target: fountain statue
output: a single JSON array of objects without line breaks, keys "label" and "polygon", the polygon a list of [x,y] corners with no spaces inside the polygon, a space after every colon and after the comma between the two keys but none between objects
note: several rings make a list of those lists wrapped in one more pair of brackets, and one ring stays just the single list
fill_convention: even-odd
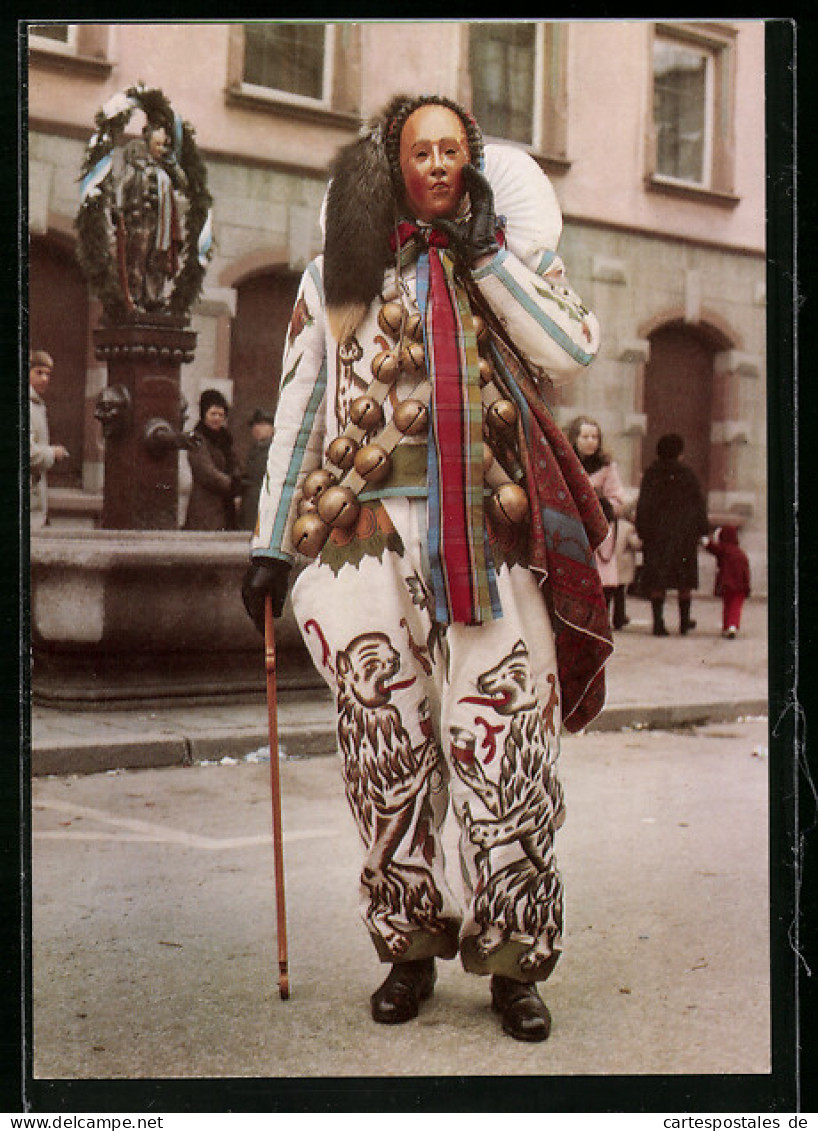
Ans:
[{"label": "fountain statue", "polygon": [[[35,701],[72,706],[119,703],[132,705],[264,695],[263,647],[241,604],[240,581],[248,557],[247,534],[179,531],[178,453],[199,443],[198,435],[184,430],[186,407],[181,391],[181,366],[194,359],[196,335],[190,328],[190,310],[200,294],[212,247],[211,198],[192,127],[177,115],[161,91],[136,85],[114,96],[98,111],[82,168],[77,226],[79,262],[103,309],[94,337],[95,356],[106,364],[108,377],[94,408],[105,444],[102,529],[89,531],[46,529],[31,538],[32,693]],[[282,666],[281,684],[313,686],[312,667],[290,616],[279,634],[279,649],[292,650],[293,662]],[[140,136],[125,141],[126,129],[138,113],[144,119]]]}]

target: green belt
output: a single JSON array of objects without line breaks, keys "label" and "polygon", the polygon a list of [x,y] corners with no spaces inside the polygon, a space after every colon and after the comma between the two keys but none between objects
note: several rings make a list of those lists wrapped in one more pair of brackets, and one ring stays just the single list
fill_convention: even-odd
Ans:
[{"label": "green belt", "polygon": [[389,475],[375,487],[361,492],[357,498],[363,500],[393,496],[425,496],[427,492],[427,444],[398,444],[391,453],[391,469]]}]

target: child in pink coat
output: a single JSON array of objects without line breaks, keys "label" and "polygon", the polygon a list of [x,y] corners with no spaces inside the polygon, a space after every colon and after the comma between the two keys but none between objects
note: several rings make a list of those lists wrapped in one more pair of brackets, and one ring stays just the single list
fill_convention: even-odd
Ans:
[{"label": "child in pink coat", "polygon": [[722,597],[723,613],[723,637],[730,639],[735,638],[740,627],[741,614],[744,601],[750,593],[750,569],[748,557],[738,544],[738,528],[733,525],[725,525],[716,531],[716,537],[705,542],[705,549],[716,557],[717,565],[714,594]]}]

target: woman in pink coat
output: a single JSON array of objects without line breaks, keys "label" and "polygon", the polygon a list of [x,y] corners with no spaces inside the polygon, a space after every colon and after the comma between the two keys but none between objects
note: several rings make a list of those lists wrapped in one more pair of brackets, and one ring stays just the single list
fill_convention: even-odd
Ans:
[{"label": "woman in pink coat", "polygon": [[616,589],[619,583],[616,554],[617,521],[625,506],[624,489],[616,464],[604,448],[601,429],[598,423],[589,417],[582,415],[572,421],[567,430],[567,436],[579,458],[599,498],[610,527],[608,535],[595,552],[595,559],[610,612]]}]

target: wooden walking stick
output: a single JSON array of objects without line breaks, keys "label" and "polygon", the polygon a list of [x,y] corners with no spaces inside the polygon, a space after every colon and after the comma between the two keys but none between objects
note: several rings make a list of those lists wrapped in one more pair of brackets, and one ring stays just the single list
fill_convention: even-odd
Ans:
[{"label": "wooden walking stick", "polygon": [[279,769],[277,711],[276,660],[272,598],[268,594],[265,601],[265,662],[270,754],[270,769],[273,823],[274,868],[276,897],[276,919],[279,973],[278,984],[281,999],[286,1000],[289,996],[283,854],[281,801]]}]

